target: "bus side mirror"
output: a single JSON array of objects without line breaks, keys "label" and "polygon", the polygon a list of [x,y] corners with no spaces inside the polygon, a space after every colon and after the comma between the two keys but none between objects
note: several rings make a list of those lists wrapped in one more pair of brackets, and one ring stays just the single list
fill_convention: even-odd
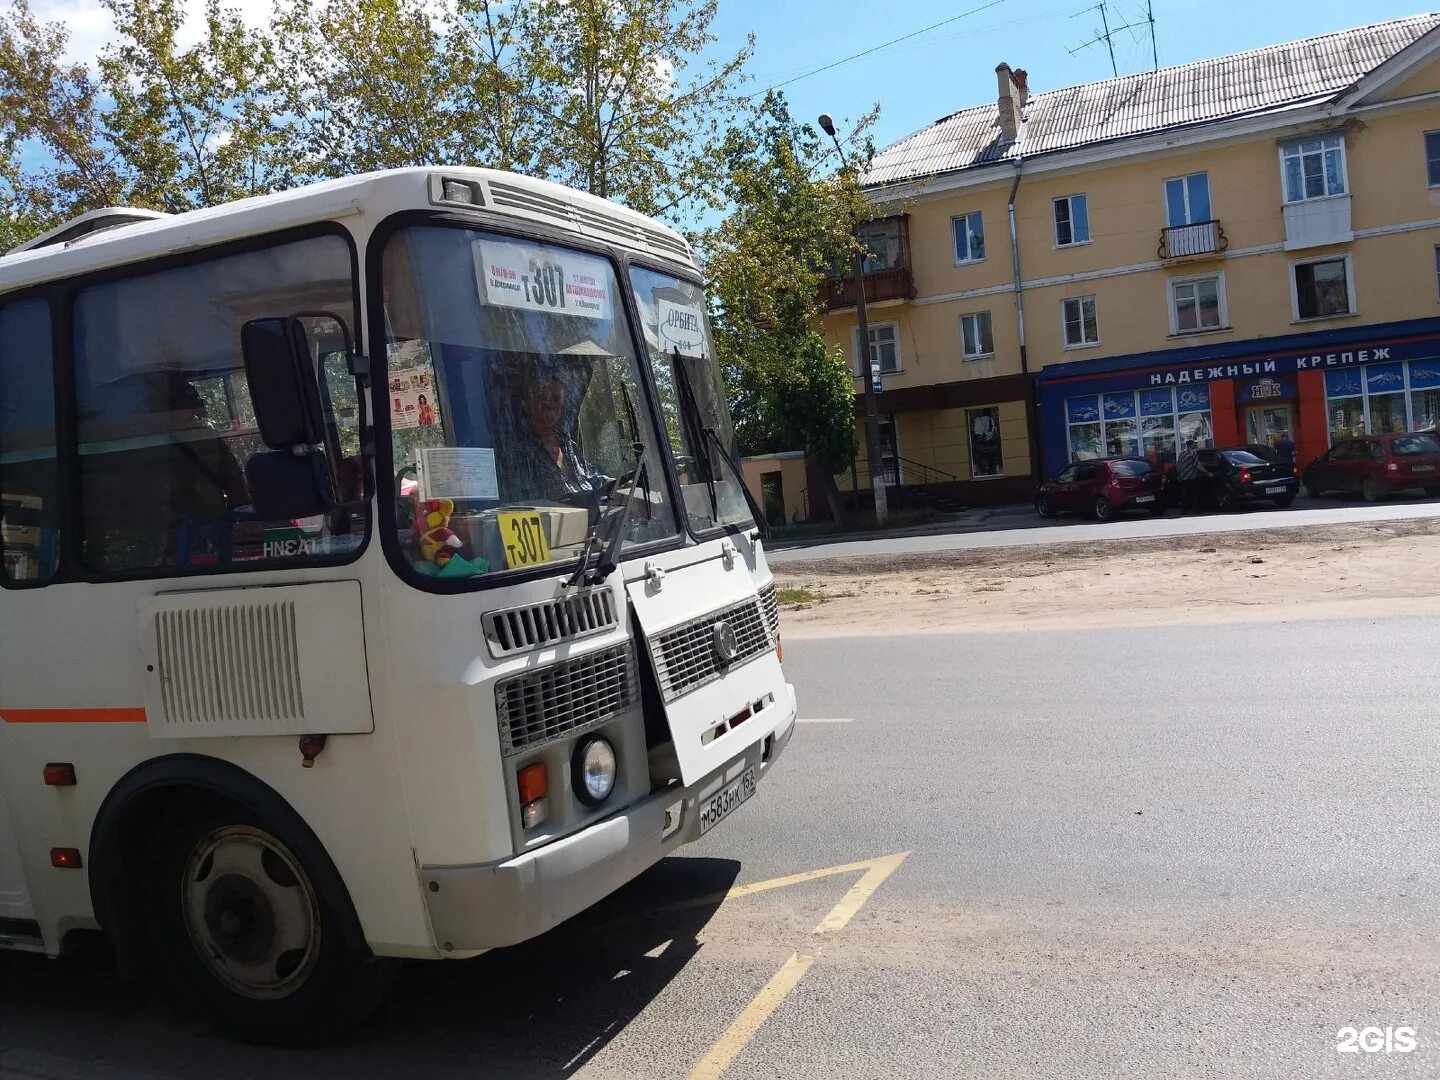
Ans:
[{"label": "bus side mirror", "polygon": [[255,512],[263,521],[317,516],[336,506],[334,474],[323,445],[324,418],[317,379],[311,360],[308,340],[303,324],[295,318],[263,318],[246,322],[241,329],[241,344],[248,386],[261,439],[271,452],[252,455],[245,466]]}]

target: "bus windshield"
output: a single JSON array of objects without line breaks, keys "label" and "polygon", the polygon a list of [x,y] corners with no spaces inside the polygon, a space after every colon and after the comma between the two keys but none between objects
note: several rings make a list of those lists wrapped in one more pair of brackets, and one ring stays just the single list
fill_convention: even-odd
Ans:
[{"label": "bus windshield", "polygon": [[397,497],[395,528],[404,559],[417,575],[459,580],[577,559],[593,537],[604,543],[619,528],[621,547],[672,537],[679,528],[667,499],[655,444],[619,283],[610,262],[600,256],[542,242],[456,227],[427,225],[405,228],[390,238],[384,251],[383,279],[387,337],[387,390]]},{"label": "bus windshield", "polygon": [[702,287],[670,274],[633,266],[630,275],[671,451],[677,465],[684,497],[684,507],[691,529],[698,533],[721,527],[749,525],[753,517],[737,467],[736,440],[715,352]]}]

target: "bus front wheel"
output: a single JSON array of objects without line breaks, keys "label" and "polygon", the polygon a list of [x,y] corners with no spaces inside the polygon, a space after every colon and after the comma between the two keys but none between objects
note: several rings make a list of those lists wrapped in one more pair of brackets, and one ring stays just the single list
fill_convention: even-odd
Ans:
[{"label": "bus front wheel", "polygon": [[390,964],[355,955],[338,930],[344,897],[330,896],[294,849],[251,814],[238,807],[231,810],[206,811],[172,822],[151,849],[146,907],[152,945],[176,992],[206,1004],[221,1028],[235,1038],[258,1043],[299,1045],[325,1042],[370,1016],[387,991]]}]

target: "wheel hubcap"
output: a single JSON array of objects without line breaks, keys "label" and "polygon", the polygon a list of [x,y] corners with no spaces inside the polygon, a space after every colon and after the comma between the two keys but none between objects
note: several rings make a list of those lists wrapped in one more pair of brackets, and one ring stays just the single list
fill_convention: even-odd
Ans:
[{"label": "wheel hubcap", "polygon": [[228,826],[212,833],[195,846],[187,860],[182,885],[182,907],[187,931],[199,957],[216,978],[233,991],[250,999],[267,1000],[287,996],[303,984],[317,960],[320,943],[320,917],[314,891],[295,857],[275,837],[246,826]]}]

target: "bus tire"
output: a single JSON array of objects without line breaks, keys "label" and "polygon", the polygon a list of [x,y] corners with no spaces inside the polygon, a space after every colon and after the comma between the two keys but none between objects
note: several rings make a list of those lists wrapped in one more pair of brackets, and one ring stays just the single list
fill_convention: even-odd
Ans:
[{"label": "bus tire", "polygon": [[243,1041],[275,1045],[309,1045],[327,1042],[365,1020],[378,1008],[388,989],[393,963],[355,954],[339,929],[348,897],[334,895],[300,844],[292,845],[258,813],[241,805],[221,804],[196,806],[196,812],[172,819],[150,847],[145,875],[146,923],[153,955],[181,999],[200,1002],[224,1033]]}]

